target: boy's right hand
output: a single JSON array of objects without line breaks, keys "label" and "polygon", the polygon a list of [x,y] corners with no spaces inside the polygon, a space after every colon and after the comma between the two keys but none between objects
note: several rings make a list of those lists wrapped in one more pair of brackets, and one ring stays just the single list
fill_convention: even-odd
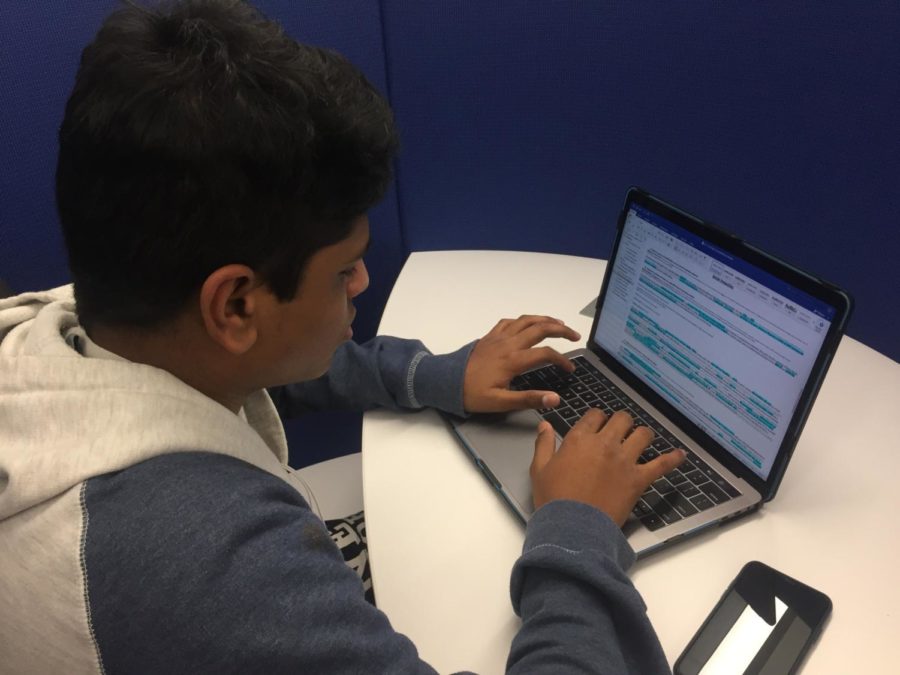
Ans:
[{"label": "boy's right hand", "polygon": [[586,503],[606,513],[620,526],[624,524],[641,494],[651,483],[674,469],[683,461],[685,454],[681,449],[668,452],[644,464],[637,464],[638,458],[654,439],[654,433],[647,427],[637,427],[632,431],[632,417],[621,410],[608,417],[600,410],[590,409],[570,430],[557,451],[554,430],[546,420],[539,425],[531,471],[534,505],[536,509],[553,500],[564,499]]}]

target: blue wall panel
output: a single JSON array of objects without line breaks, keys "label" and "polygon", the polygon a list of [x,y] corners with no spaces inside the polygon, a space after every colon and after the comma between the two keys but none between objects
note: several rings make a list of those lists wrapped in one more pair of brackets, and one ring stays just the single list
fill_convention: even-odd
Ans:
[{"label": "blue wall panel", "polygon": [[900,5],[892,2],[759,3],[526,1],[495,2],[384,0],[385,37],[392,97],[404,144],[399,164],[401,217],[409,249],[498,248],[547,251],[607,257],[625,188],[635,183],[845,287],[859,302],[848,333],[900,360],[900,307],[894,261],[900,259],[900,77]]},{"label": "blue wall panel", "polygon": [[7,2],[0,4],[0,81],[2,85],[2,102],[0,106],[0,275],[14,291],[42,289],[70,282],[54,199],[54,179],[57,151],[57,133],[83,48],[92,38],[104,17],[116,4],[113,0],[98,0],[90,3],[61,0],[47,0],[40,2]]},{"label": "blue wall panel", "polygon": [[[344,52],[392,100],[402,138],[397,185],[371,215],[374,243],[368,259],[373,286],[358,302],[357,338],[372,335],[406,251],[466,248],[537,250],[607,257],[625,188],[635,183],[849,289],[859,301],[849,334],[900,361],[900,308],[895,263],[900,257],[900,5],[892,1],[722,3],[717,1],[612,3],[577,0],[432,0],[311,0],[261,0],[258,5],[297,39]],[[114,0],[0,3],[0,275],[15,291],[45,287],[69,280],[52,196],[57,130],[82,47],[90,40]],[[314,432],[297,464],[358,448],[359,418],[338,416],[327,421],[340,434],[319,436],[322,426],[316,420],[300,422]]]}]

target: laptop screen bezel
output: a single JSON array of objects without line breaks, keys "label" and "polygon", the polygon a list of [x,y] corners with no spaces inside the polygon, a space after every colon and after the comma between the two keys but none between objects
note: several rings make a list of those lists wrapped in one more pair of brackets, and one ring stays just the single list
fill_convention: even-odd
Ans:
[{"label": "laptop screen bezel", "polygon": [[[618,220],[616,237],[603,280],[588,341],[588,348],[616,375],[637,391],[652,405],[665,415],[685,433],[731,471],[748,482],[767,501],[773,497],[779,486],[822,382],[845,329],[854,303],[846,291],[801,270],[755,247],[718,226],[694,216],[636,187],[631,187]],[[767,478],[762,479],[655,391],[640,382],[636,375],[594,341],[597,329],[627,216],[632,205],[639,205],[683,228],[689,232],[750,263],[833,307],[835,314],[798,402]]]}]

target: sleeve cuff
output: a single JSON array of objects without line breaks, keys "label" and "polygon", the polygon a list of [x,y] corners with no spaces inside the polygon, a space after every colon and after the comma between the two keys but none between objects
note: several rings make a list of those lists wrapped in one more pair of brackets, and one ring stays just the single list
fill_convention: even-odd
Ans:
[{"label": "sleeve cuff", "polygon": [[432,355],[422,351],[411,361],[407,377],[407,395],[412,407],[431,407],[461,417],[466,415],[463,404],[463,385],[466,366],[471,352],[477,341],[473,341],[455,352],[442,355]]},{"label": "sleeve cuff", "polygon": [[623,572],[628,570],[635,562],[636,556],[620,528],[608,515],[593,507],[583,503],[567,500],[557,500],[545,505],[534,513],[527,526],[522,558],[527,558],[531,552],[543,547],[554,547],[572,552],[594,551],[614,561]]}]

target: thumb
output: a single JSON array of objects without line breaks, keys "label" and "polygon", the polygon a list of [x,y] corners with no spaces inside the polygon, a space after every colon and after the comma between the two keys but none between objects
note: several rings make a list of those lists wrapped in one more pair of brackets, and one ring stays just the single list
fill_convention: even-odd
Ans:
[{"label": "thumb", "polygon": [[535,450],[530,469],[530,473],[532,478],[542,470],[554,455],[556,447],[555,434],[552,426],[546,421],[541,421],[537,429],[537,436],[535,440]]},{"label": "thumb", "polygon": [[553,408],[560,405],[561,401],[558,393],[550,391],[530,390],[525,391],[514,392],[514,396],[509,399],[515,402],[514,405],[518,408],[529,408],[534,409],[549,408]]},{"label": "thumb", "polygon": [[643,465],[646,480],[649,484],[673,470],[684,461],[686,454],[683,449],[676,449],[661,455]]},{"label": "thumb", "polygon": [[[560,399],[558,394],[554,392],[532,390],[518,391],[504,390],[493,390],[490,402],[486,407],[492,412],[502,412],[525,409],[553,408],[560,404]],[[488,409],[480,410],[486,413]]]}]

